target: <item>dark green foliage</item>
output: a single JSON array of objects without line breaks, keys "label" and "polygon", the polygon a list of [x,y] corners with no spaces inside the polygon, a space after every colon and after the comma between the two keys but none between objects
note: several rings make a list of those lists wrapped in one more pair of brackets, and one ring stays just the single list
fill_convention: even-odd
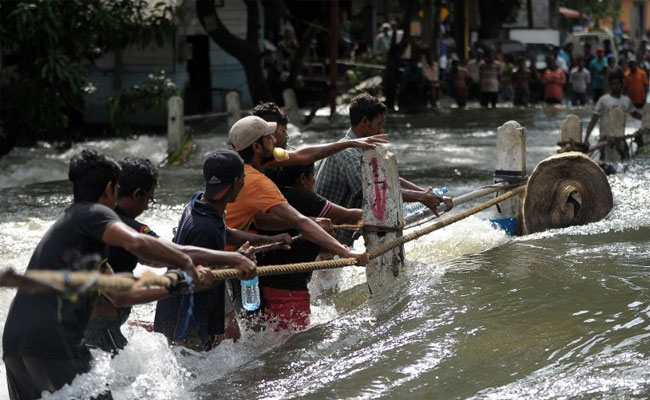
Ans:
[{"label": "dark green foliage", "polygon": [[[604,0],[594,1],[582,0],[582,4],[584,8],[583,12],[596,20],[602,19],[607,17],[611,17],[615,20],[619,19],[622,9],[622,0]],[[580,0],[559,0],[559,5],[579,11],[581,4]]]},{"label": "dark green foliage", "polygon": [[116,96],[109,98],[109,105],[111,126],[115,134],[119,136],[127,136],[132,133],[131,128],[127,121],[128,117],[139,110],[145,112],[154,108],[165,106],[167,101],[170,97],[178,94],[178,88],[171,79],[166,75],[165,71],[161,71],[149,75],[147,80],[140,85],[136,85],[130,88],[122,90]]},{"label": "dark green foliage", "polygon": [[123,49],[132,42],[142,45],[162,42],[164,38],[174,32],[174,18],[179,11],[167,2],[152,3],[146,0],[123,0],[9,1],[0,1],[0,17],[3,75],[6,79],[0,80],[1,97],[0,116],[6,134],[15,145],[31,145],[37,140],[68,140],[77,138],[81,124],[84,96],[93,90],[93,85],[88,80],[89,72],[95,60],[105,53]]}]

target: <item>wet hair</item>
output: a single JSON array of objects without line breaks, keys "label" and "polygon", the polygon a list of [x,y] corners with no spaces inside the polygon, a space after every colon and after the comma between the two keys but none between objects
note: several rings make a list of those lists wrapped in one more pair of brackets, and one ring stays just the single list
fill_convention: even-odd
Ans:
[{"label": "wet hair", "polygon": [[623,80],[623,75],[621,70],[620,69],[616,69],[608,75],[608,81],[610,82],[614,80],[618,80],[622,82]]},{"label": "wet hair", "polygon": [[244,162],[250,164],[252,160],[254,155],[253,144],[257,143],[262,144],[263,144],[264,136],[262,136],[255,142],[246,148],[241,150],[237,152]]},{"label": "wet hair", "polygon": [[300,165],[278,168],[269,168],[263,172],[279,187],[282,186],[295,186],[303,174],[308,176],[314,173],[315,168],[313,163],[306,165]]},{"label": "wet hair", "polygon": [[352,98],[349,111],[351,126],[355,126],[359,124],[364,116],[371,120],[381,114],[385,114],[387,109],[385,105],[377,98],[366,93],[362,93]]},{"label": "wet hair", "polygon": [[271,102],[262,103],[254,107],[251,113],[251,115],[260,117],[261,118],[268,122],[275,122],[281,125],[288,125],[289,120],[286,112],[279,108],[275,103]]},{"label": "wet hair", "polygon": [[73,185],[73,194],[75,203],[82,202],[96,202],[104,192],[108,183],[117,184],[121,171],[120,166],[112,159],[94,150],[83,150],[81,153],[77,154],[70,160],[68,177]]},{"label": "wet hair", "polygon": [[134,193],[137,189],[141,189],[147,192],[152,188],[158,185],[159,174],[157,168],[147,159],[136,157],[127,157],[119,161],[122,172],[119,179],[119,197],[127,197]]}]

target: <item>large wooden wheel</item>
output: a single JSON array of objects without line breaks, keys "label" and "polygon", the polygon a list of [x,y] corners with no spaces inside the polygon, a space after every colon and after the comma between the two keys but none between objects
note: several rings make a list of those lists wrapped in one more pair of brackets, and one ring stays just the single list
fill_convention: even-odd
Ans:
[{"label": "large wooden wheel", "polygon": [[529,178],[523,205],[524,234],[528,234],[555,228],[561,228],[576,225],[581,225],[600,220],[606,216],[613,207],[613,199],[610,187],[605,174],[598,164],[582,153],[570,152],[552,156],[540,162],[533,171]]}]

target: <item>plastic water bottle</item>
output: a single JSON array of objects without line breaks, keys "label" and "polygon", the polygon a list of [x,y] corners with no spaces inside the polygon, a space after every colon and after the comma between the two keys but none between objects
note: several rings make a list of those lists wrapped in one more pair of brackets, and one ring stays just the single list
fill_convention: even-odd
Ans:
[{"label": "plastic water bottle", "polygon": [[241,292],[242,304],[243,308],[249,311],[253,311],[257,310],[260,306],[260,301],[259,280],[257,276],[249,280],[241,280]]},{"label": "plastic water bottle", "polygon": [[[421,203],[415,202],[408,202],[403,204],[404,217],[408,217],[417,214],[425,210],[429,210],[427,206]],[[448,192],[448,187],[443,187],[442,189],[438,188],[434,188],[432,191],[435,195],[441,197]]]},{"label": "plastic water bottle", "polygon": [[437,196],[441,197],[448,192],[448,188],[446,187],[441,188],[443,189],[435,188],[433,189],[433,193]]},{"label": "plastic water bottle", "polygon": [[405,218],[407,216],[409,216],[418,213],[423,210],[428,208],[425,205],[417,202],[409,202],[407,203],[403,203],[403,209]]}]

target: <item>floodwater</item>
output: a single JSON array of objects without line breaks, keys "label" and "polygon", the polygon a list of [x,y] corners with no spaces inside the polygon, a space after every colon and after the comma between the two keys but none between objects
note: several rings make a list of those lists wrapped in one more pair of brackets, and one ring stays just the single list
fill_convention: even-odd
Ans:
[{"label": "floodwater", "polygon": [[[650,157],[641,155],[627,164],[625,172],[609,178],[614,196],[614,209],[604,220],[585,226],[556,230],[518,238],[509,237],[486,222],[495,210],[486,211],[407,244],[406,276],[389,295],[368,297],[363,268],[346,268],[338,274],[318,276],[312,282],[313,319],[309,330],[291,336],[271,333],[245,333],[239,342],[226,342],[205,355],[168,347],[163,337],[129,325],[123,328],[131,344],[114,359],[97,352],[93,371],[76,379],[72,385],[44,398],[55,399],[90,396],[107,381],[116,399],[188,399],[237,398],[294,399],[484,399],[647,398],[650,394],[650,240],[650,216],[647,203],[650,198]],[[528,128],[527,164],[529,173],[539,161],[554,153],[561,122],[569,111],[555,108],[443,110],[429,116],[389,116],[386,127],[403,176],[418,183],[449,187],[452,197],[490,183],[494,169],[497,126],[513,118]],[[68,159],[83,146],[62,152],[45,145],[30,149],[18,149],[0,160],[0,265],[24,269],[37,242],[71,200],[70,185],[65,182]],[[205,153],[226,143],[226,132],[197,134],[194,155],[183,167],[162,169],[162,185],[156,193],[158,204],[140,218],[167,239],[191,193],[202,186],[200,167]],[[92,141],[83,145],[104,151],[117,158],[134,154],[161,161],[165,153],[165,138],[142,136],[136,139]],[[347,126],[343,115],[332,124],[320,117],[302,132],[290,126],[291,140],[295,147],[339,139]],[[0,288],[0,326],[4,322],[14,290]],[[137,306],[131,319],[153,320],[153,305]],[[3,365],[0,369],[0,400],[7,397]],[[590,110],[574,110],[587,123]],[[628,130],[633,131],[640,123],[628,122]]]}]

